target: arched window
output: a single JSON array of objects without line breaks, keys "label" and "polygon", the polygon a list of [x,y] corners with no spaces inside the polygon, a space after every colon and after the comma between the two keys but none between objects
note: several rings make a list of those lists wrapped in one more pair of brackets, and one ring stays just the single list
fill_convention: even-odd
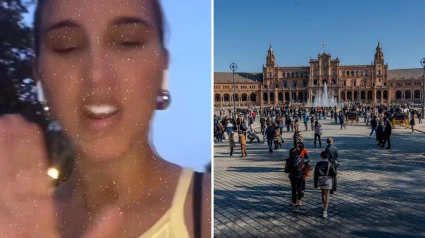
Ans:
[{"label": "arched window", "polygon": [[420,97],[420,91],[419,90],[415,90],[414,93],[414,97],[415,99],[419,99]]},{"label": "arched window", "polygon": [[401,99],[402,97],[402,92],[400,91],[396,91],[396,99]]}]

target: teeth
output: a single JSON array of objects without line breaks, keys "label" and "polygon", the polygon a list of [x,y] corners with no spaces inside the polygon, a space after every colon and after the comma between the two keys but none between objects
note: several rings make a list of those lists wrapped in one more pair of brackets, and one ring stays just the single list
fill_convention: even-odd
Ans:
[{"label": "teeth", "polygon": [[110,114],[114,113],[118,110],[117,107],[116,107],[112,105],[91,105],[87,107],[87,109],[88,111],[94,114]]}]

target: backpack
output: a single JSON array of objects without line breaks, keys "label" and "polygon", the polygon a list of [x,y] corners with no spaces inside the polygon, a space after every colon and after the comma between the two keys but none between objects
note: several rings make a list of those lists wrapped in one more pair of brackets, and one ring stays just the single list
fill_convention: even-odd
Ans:
[{"label": "backpack", "polygon": [[244,122],[241,126],[242,131],[246,131],[247,129],[246,125]]}]

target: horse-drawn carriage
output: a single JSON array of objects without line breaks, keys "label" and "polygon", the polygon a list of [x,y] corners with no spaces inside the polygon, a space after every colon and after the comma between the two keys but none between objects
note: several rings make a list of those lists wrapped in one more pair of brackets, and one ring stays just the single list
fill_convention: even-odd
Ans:
[{"label": "horse-drawn carriage", "polygon": [[353,125],[354,121],[357,126],[359,122],[359,117],[357,112],[347,112],[346,117],[346,123],[347,125],[349,120],[350,121],[350,125]]},{"label": "horse-drawn carriage", "polygon": [[392,128],[395,129],[398,124],[399,127],[404,126],[406,130],[407,129],[409,125],[409,121],[408,117],[406,113],[398,113],[400,114],[395,114],[392,118],[391,123],[392,121]]}]

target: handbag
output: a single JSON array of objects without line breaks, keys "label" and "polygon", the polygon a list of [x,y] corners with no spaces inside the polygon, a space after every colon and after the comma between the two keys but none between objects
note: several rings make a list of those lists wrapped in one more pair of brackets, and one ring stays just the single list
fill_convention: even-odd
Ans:
[{"label": "handbag", "polygon": [[331,163],[328,160],[328,167],[326,175],[320,178],[319,178],[318,182],[318,186],[322,187],[323,186],[333,185],[332,184],[332,179],[328,179],[328,176],[330,168]]},{"label": "handbag", "polygon": [[288,163],[289,158],[285,159],[286,163],[285,164],[284,171],[285,173],[289,173],[290,172],[289,168]]}]

